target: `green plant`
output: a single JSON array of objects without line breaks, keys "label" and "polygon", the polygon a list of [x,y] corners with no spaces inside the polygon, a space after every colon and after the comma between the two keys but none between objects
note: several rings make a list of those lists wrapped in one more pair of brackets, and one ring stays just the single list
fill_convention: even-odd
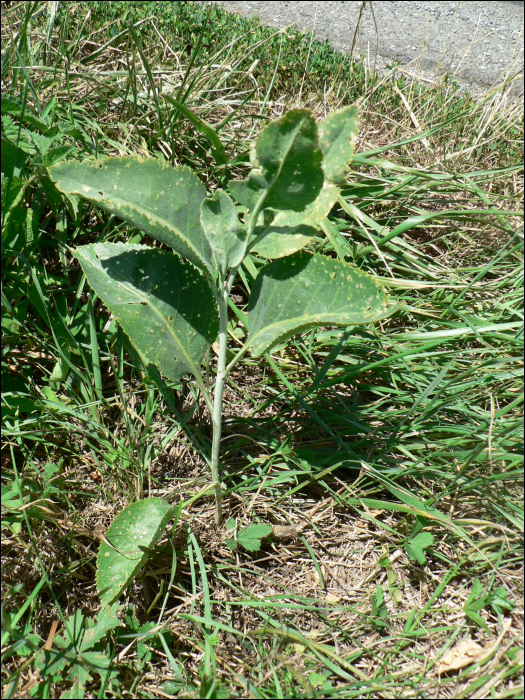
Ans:
[{"label": "green plant", "polygon": [[[265,523],[255,523],[238,532],[236,538],[231,538],[226,541],[226,545],[234,552],[239,544],[245,549],[250,552],[255,552],[261,550],[261,544],[263,539],[269,536],[273,533],[273,528],[269,525]],[[232,529],[236,528],[236,519],[231,519],[227,524],[227,529]]]},{"label": "green plant", "polygon": [[372,623],[377,630],[381,630],[387,627],[388,611],[385,604],[383,591],[379,583],[376,587],[375,594],[371,594],[371,611]]},{"label": "green plant", "polygon": [[73,685],[60,697],[67,698],[81,698],[85,696],[86,685],[92,678],[94,673],[102,677],[106,684],[119,673],[112,666],[111,658],[97,649],[98,644],[105,638],[107,633],[122,624],[116,615],[120,607],[116,604],[100,610],[96,620],[86,620],[80,610],[66,621],[65,632],[53,638],[53,647],[41,650],[36,656],[35,665],[45,680],[33,688],[32,696],[42,697],[47,695],[49,684],[60,679],[72,681]]},{"label": "green plant", "polygon": [[[337,200],[353,154],[358,127],[358,113],[354,106],[335,111],[317,125],[309,109],[294,109],[264,129],[251,149],[251,170],[246,180],[229,181],[229,193],[219,189],[210,198],[196,174],[186,167],[175,168],[156,159],[115,158],[102,161],[64,162],[48,169],[49,175],[63,194],[80,196],[129,222],[157,240],[170,246],[177,255],[140,245],[119,243],[82,245],[74,250],[89,283],[125,330],[147,368],[156,368],[173,382],[190,372],[195,378],[212,417],[213,435],[210,464],[216,501],[216,525],[222,522],[222,492],[219,470],[219,456],[223,392],[227,376],[248,349],[257,358],[294,335],[321,325],[343,326],[366,323],[390,316],[393,310],[380,286],[371,277],[343,262],[302,250],[317,239],[319,227]],[[232,286],[240,266],[253,252],[272,261],[259,268],[248,305],[248,319],[237,310],[249,332],[246,342],[227,364],[228,308]],[[218,336],[218,363],[213,399],[201,372],[202,358]],[[164,511],[151,521],[152,532],[165,525]],[[137,513],[137,519],[130,518],[126,537],[142,516]],[[129,582],[138,569],[135,564],[124,579]],[[239,222],[238,210],[245,212],[244,223]],[[147,510],[150,499],[139,506]]]},{"label": "green plant", "polygon": [[512,611],[515,607],[513,602],[507,598],[508,592],[501,586],[497,588],[492,592],[488,591],[484,591],[483,586],[478,578],[475,578],[471,591],[463,609],[465,616],[477,625],[489,632],[487,624],[481,615],[480,611],[491,607],[497,615],[501,615],[503,611]]},{"label": "green plant", "polygon": [[412,561],[416,561],[421,565],[425,564],[426,560],[425,549],[431,547],[433,544],[433,535],[430,533],[422,532],[407,540],[404,544],[406,550],[409,557]]},{"label": "green plant", "polygon": [[[509,99],[505,85],[474,103],[448,86],[424,86],[378,75],[327,46],[226,13],[221,6],[187,3],[59,3],[53,32],[46,27],[57,3],[11,3],[1,8],[6,27],[2,66],[3,84],[37,114],[55,99],[55,122],[84,129],[89,141],[65,135],[64,144],[76,146],[67,159],[147,154],[191,167],[212,193],[248,163],[249,141],[283,104],[330,110],[359,101],[367,122],[365,153],[360,152],[326,224],[326,239],[314,238],[315,249],[393,283],[405,308],[385,325],[312,329],[258,360],[247,353],[228,378],[220,459],[235,526],[219,533],[206,526],[213,501],[191,509],[170,542],[155,548],[155,564],[128,589],[136,607],[92,649],[111,658],[116,678],[94,672],[86,684],[86,696],[250,697],[438,695],[455,679],[436,674],[428,638],[438,659],[475,624],[462,609],[477,577],[484,590],[472,603],[503,590],[519,605],[522,564],[522,409],[523,241],[516,210],[522,210],[522,109]],[[46,189],[37,170],[67,157],[43,164],[40,149],[26,155],[14,146],[2,150],[4,241],[2,263],[3,572],[2,619],[3,696],[59,697],[72,689],[68,663],[53,677],[34,665],[54,620],[62,625],[80,609],[88,622],[95,580],[93,531],[100,533],[116,503],[176,489],[184,499],[206,486],[207,471],[186,468],[209,455],[211,428],[198,385],[189,376],[156,391],[129,339],[91,289],[65,245],[121,241],[152,244],[141,232],[72,195],[64,201],[50,181]],[[479,629],[490,656],[465,670],[464,697],[474,696],[488,683],[494,696],[520,695],[524,659],[518,643],[501,655],[520,618],[496,600],[478,612],[491,631]],[[280,537],[253,540],[264,552],[245,550],[242,532],[284,516],[308,524],[304,536],[283,547]],[[262,260],[249,254],[233,284],[232,300],[243,311]],[[382,586],[388,612],[387,627],[376,629],[364,588]],[[404,553],[421,535],[433,534],[436,545],[422,549],[428,561],[407,563]],[[211,135],[196,125],[212,125],[223,146],[231,176],[214,156]],[[244,343],[248,329],[229,301],[229,333]],[[337,602],[339,582],[362,580]],[[423,130],[415,128],[399,93],[405,95]],[[16,124],[33,131],[25,117],[7,114]],[[167,98],[170,94],[187,109],[187,115]],[[126,24],[131,19],[143,51]],[[182,467],[171,484],[173,461]],[[12,199],[29,180],[17,206]],[[420,533],[413,522],[426,516]]]}]

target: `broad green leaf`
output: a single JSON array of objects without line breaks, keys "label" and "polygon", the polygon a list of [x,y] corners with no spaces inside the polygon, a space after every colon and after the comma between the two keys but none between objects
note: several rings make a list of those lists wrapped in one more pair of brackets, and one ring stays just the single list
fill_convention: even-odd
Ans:
[{"label": "broad green leaf", "polygon": [[217,190],[211,199],[204,199],[201,204],[201,222],[204,233],[210,245],[216,267],[221,270],[223,278],[229,268],[238,266],[242,262],[246,232],[239,221],[234,204],[229,195],[222,190]]},{"label": "broad green leaf", "polygon": [[416,544],[412,542],[407,542],[405,545],[406,550],[409,557],[412,561],[417,561],[420,565],[424,565],[426,561],[426,557],[423,549]]},{"label": "broad green leaf", "polygon": [[262,523],[251,525],[238,533],[237,541],[248,551],[251,552],[259,551],[261,547],[261,540],[266,537],[272,534],[273,528],[267,524]]},{"label": "broad green leaf", "polygon": [[80,649],[82,640],[84,633],[84,617],[80,609],[75,612],[66,622],[65,625],[66,632],[61,635],[64,640],[65,644],[69,645],[71,642],[76,649]]},{"label": "broad green leaf", "polygon": [[53,649],[49,650],[43,649],[36,654],[34,665],[41,673],[41,677],[45,677],[50,676],[63,670],[75,662],[77,658],[77,652],[73,647],[69,646],[66,650],[62,649]]},{"label": "broad green leaf", "polygon": [[405,547],[409,558],[416,561],[422,565],[426,563],[426,556],[423,550],[433,545],[433,537],[432,533],[422,532],[406,542]]},{"label": "broad green leaf", "polygon": [[422,532],[410,540],[410,542],[415,543],[419,546],[424,549],[429,547],[433,545],[433,534],[426,532]]},{"label": "broad green leaf", "polygon": [[308,682],[314,687],[320,687],[326,682],[327,678],[327,674],[320,674],[316,672],[311,672],[308,676]]},{"label": "broad green leaf", "polygon": [[195,268],[169,252],[138,245],[117,243],[113,244],[94,244],[78,247],[75,252],[90,285],[112,313],[128,336],[146,366],[151,363],[170,380],[177,381],[189,371],[195,376],[200,375],[200,364],[205,352],[215,340],[219,330],[218,313],[212,292],[207,282]]},{"label": "broad green leaf", "polygon": [[176,508],[162,499],[153,497],[134,503],[123,510],[115,519],[105,534],[105,540],[101,543],[97,559],[97,586],[102,606],[109,605],[116,601],[121,594],[134,579],[148,558],[152,549],[160,538],[168,522],[175,516]]},{"label": "broad green leaf", "polygon": [[310,110],[304,109],[294,109],[266,127],[252,146],[250,157],[253,168],[247,180],[229,182],[230,192],[237,201],[252,210],[260,199],[264,196],[264,208],[300,211],[317,197],[323,185],[322,154],[318,144],[317,126]]},{"label": "broad green leaf", "polygon": [[111,659],[103,653],[99,652],[89,652],[83,652],[80,657],[83,662],[94,671],[100,674],[111,665]]},{"label": "broad green leaf", "polygon": [[261,194],[264,193],[264,182],[261,181],[260,185],[256,184],[255,179],[252,174],[252,177],[245,180],[233,180],[228,183],[228,189],[235,200],[250,210],[250,211],[254,209]]},{"label": "broad green leaf", "polygon": [[211,271],[211,250],[200,225],[200,205],[206,196],[206,190],[196,174],[185,166],[174,168],[169,164],[153,158],[127,157],[102,160],[68,161],[48,168],[49,175],[59,190],[67,195],[78,195],[135,226],[153,238],[166,244],[182,256],[190,260],[199,267]]},{"label": "broad green leaf", "polygon": [[252,290],[248,307],[249,333],[248,341],[255,357],[261,356],[275,345],[294,335],[318,326],[346,326],[376,321],[388,317],[397,307],[387,305],[387,298],[381,287],[367,274],[346,264],[323,256],[302,252],[277,260],[260,269]]},{"label": "broad green leaf", "polygon": [[299,251],[312,241],[320,224],[329,214],[340,193],[339,187],[325,182],[319,194],[314,201],[307,205],[303,212],[288,211],[276,211],[270,223],[265,223],[265,216],[269,213],[268,209],[260,216],[259,225],[255,230],[255,238],[260,237],[252,249],[263,257],[273,259],[287,256]]},{"label": "broad green leaf", "polygon": [[89,671],[79,663],[74,663],[71,668],[67,676],[68,680],[73,681],[73,685],[68,690],[61,694],[61,698],[65,700],[83,700],[85,697],[85,688],[86,684],[91,678]]},{"label": "broad green leaf", "polygon": [[319,142],[323,155],[323,166],[325,181],[336,184],[342,184],[346,177],[349,165],[352,160],[359,130],[359,117],[357,107],[353,105],[334,111],[318,124]]},{"label": "broad green leaf", "polygon": [[338,187],[332,184],[325,182],[316,199],[309,203],[303,211],[298,212],[290,211],[277,211],[272,222],[273,226],[287,226],[291,227],[301,225],[306,225],[318,228],[320,223],[327,217],[338,198],[340,191]]},{"label": "broad green leaf", "polygon": [[314,239],[317,230],[308,226],[301,225],[294,227],[277,227],[272,224],[268,228],[263,238],[254,245],[252,249],[260,255],[265,258],[275,259],[285,257],[298,252]]}]

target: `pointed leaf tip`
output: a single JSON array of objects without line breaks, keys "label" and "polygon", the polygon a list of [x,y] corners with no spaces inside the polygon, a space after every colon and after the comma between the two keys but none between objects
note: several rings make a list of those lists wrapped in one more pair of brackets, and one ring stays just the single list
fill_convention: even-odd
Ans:
[{"label": "pointed leaf tip", "polygon": [[126,157],[101,160],[67,161],[47,169],[49,174],[59,190],[67,195],[78,195],[135,226],[157,240],[164,243],[202,269],[211,271],[211,250],[200,224],[200,205],[206,196],[206,190],[196,174],[185,166],[174,167],[157,159],[137,157]]}]

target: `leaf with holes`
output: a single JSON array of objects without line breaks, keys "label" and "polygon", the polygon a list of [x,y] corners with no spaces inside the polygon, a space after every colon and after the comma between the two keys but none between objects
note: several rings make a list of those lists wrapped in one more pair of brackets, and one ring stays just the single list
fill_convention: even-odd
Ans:
[{"label": "leaf with holes", "polygon": [[386,296],[382,289],[371,277],[347,264],[322,256],[302,252],[273,262],[260,269],[252,290],[248,307],[249,333],[248,341],[251,346],[252,356],[261,356],[275,345],[297,334],[318,326],[346,326],[371,322],[388,317],[398,308],[388,305]]},{"label": "leaf with holes", "polygon": [[[49,176],[66,198],[82,197],[171,247],[179,256],[154,248],[121,243],[95,244],[79,247],[74,251],[91,286],[127,334],[136,352],[157,381],[159,372],[176,383],[188,372],[194,375],[212,419],[213,432],[210,464],[216,503],[215,522],[219,526],[222,516],[222,491],[219,465],[224,389],[229,374],[248,349],[257,358],[294,335],[319,326],[349,326],[373,322],[390,316],[398,307],[389,304],[381,287],[368,275],[344,262],[305,252],[306,247],[327,236],[338,254],[342,254],[330,233],[327,218],[338,199],[353,156],[358,129],[357,108],[343,107],[316,124],[311,109],[293,109],[265,127],[250,148],[250,172],[245,180],[229,181],[227,193],[219,189],[209,197],[197,174],[186,167],[174,167],[158,160],[138,157],[63,163],[46,168]],[[227,363],[229,333],[229,309],[246,319],[235,306],[233,288],[242,263],[255,280],[247,307],[249,330],[245,346]],[[137,554],[118,579],[117,589],[103,594],[106,601],[127,585],[144,560]],[[241,532],[238,541],[251,552],[260,545],[264,525]],[[202,360],[211,345],[217,353],[213,394],[208,379],[210,364],[207,360],[206,382],[202,375]],[[185,115],[223,152],[222,146],[212,128],[186,110]],[[249,256],[251,251],[272,261],[256,271]],[[111,576],[116,577],[120,564],[115,566]],[[105,550],[104,557],[116,556]]]},{"label": "leaf with holes", "polygon": [[276,227],[272,223],[264,233],[264,236],[252,248],[257,254],[265,258],[275,259],[285,257],[297,252],[313,241],[316,234],[316,229],[303,225],[292,227]]},{"label": "leaf with holes", "polygon": [[295,109],[290,111],[264,129],[252,147],[250,157],[253,168],[247,180],[230,181],[229,186],[230,192],[237,201],[252,210],[262,201],[267,209],[302,211],[308,203],[315,200],[323,185],[322,154],[318,143],[317,126],[310,110],[304,109]]},{"label": "leaf with holes", "polygon": [[300,225],[316,227],[328,216],[340,193],[339,185],[343,183],[346,177],[349,164],[352,160],[359,129],[359,120],[357,108],[353,105],[333,112],[318,124],[320,147],[323,155],[322,166],[324,177],[323,186],[314,200],[310,201],[301,211],[292,211],[290,205],[286,211],[278,211],[270,225],[265,230],[260,224],[255,233],[259,238],[254,250],[264,257],[271,258],[283,257],[298,251],[310,242],[298,236],[292,239],[287,235],[288,240],[279,240],[278,231],[286,231],[286,227],[292,228]]},{"label": "leaf with holes", "polygon": [[331,113],[319,123],[319,142],[323,155],[323,168],[325,181],[339,185],[343,183],[346,177],[349,164],[352,160],[359,130],[359,119],[357,107],[353,105],[344,107]]},{"label": "leaf with holes", "polygon": [[164,243],[202,269],[212,271],[210,246],[202,230],[200,222],[200,205],[206,196],[206,190],[196,174],[187,167],[174,168],[169,164],[153,158],[127,157],[95,161],[87,159],[81,162],[69,161],[48,168],[49,175],[60,191],[68,195],[78,195],[135,226],[153,238]]},{"label": "leaf with holes", "polygon": [[105,534],[106,541],[101,543],[97,559],[97,586],[102,606],[112,604],[132,582],[149,557],[152,549],[160,538],[170,520],[177,516],[179,508],[171,505],[162,499],[153,497],[134,503],[123,510],[115,519]]},{"label": "leaf with holes", "polygon": [[[289,210],[276,212],[272,222],[272,226],[285,226],[292,227],[300,225],[305,225],[319,228],[319,224],[327,217],[335,203],[340,193],[340,189],[333,184],[325,182],[317,197],[304,208],[304,210],[297,212]],[[258,232],[259,228],[257,228],[256,233]]]},{"label": "leaf with holes", "polygon": [[255,241],[251,244],[251,249],[261,256],[270,259],[275,259],[288,256],[298,252],[314,240],[320,224],[330,212],[340,193],[339,187],[325,182],[316,199],[308,204],[303,211],[298,212],[287,210],[272,212],[266,211],[259,216],[258,225],[255,229]]},{"label": "leaf with holes", "polygon": [[127,334],[146,366],[151,363],[170,380],[177,381],[189,371],[196,376],[200,373],[200,364],[205,352],[216,339],[219,328],[217,307],[209,284],[193,266],[186,264],[169,252],[138,245],[117,243],[113,244],[94,244],[77,247],[75,254],[91,286],[112,313]]}]

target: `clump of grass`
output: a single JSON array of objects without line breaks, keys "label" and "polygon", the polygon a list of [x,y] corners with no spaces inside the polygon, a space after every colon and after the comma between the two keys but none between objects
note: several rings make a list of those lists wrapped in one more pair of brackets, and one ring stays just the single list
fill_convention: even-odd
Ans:
[{"label": "clump of grass", "polygon": [[[14,170],[2,169],[3,439],[2,455],[3,531],[3,686],[6,697],[178,695],[186,697],[422,697],[518,696],[522,687],[522,654],[517,613],[522,597],[522,228],[522,107],[505,99],[505,86],[475,101],[446,85],[430,89],[400,79],[371,76],[362,65],[314,40],[310,51],[299,33],[283,34],[206,6],[187,3],[104,3],[61,4],[55,18],[50,5],[12,4],[2,14],[2,147],[6,164],[18,147]],[[161,542],[151,562],[114,612],[115,626],[100,609],[94,586],[94,561],[100,536],[125,504],[156,493],[176,502],[205,486],[211,432],[208,412],[190,381],[158,388],[103,305],[90,295],[68,247],[99,240],[140,240],[140,233],[83,204],[59,201],[43,175],[44,167],[61,158],[142,154],[192,166],[211,189],[242,173],[251,138],[270,120],[295,105],[303,75],[302,103],[319,115],[358,100],[364,122],[352,171],[324,234],[325,251],[377,276],[405,306],[395,318],[371,328],[313,331],[268,354],[263,364],[246,358],[232,378],[226,400],[224,443],[227,526],[211,530],[213,502],[203,499],[182,515],[182,525]],[[253,555],[231,543],[248,524],[260,521],[294,527]],[[233,292],[240,307],[261,263],[255,256],[241,270]],[[446,653],[475,640],[464,667],[453,669]],[[223,144],[227,163],[219,162],[205,120]],[[232,314],[229,332],[243,342],[242,320]],[[197,119],[192,119],[162,95],[171,96]]]}]

